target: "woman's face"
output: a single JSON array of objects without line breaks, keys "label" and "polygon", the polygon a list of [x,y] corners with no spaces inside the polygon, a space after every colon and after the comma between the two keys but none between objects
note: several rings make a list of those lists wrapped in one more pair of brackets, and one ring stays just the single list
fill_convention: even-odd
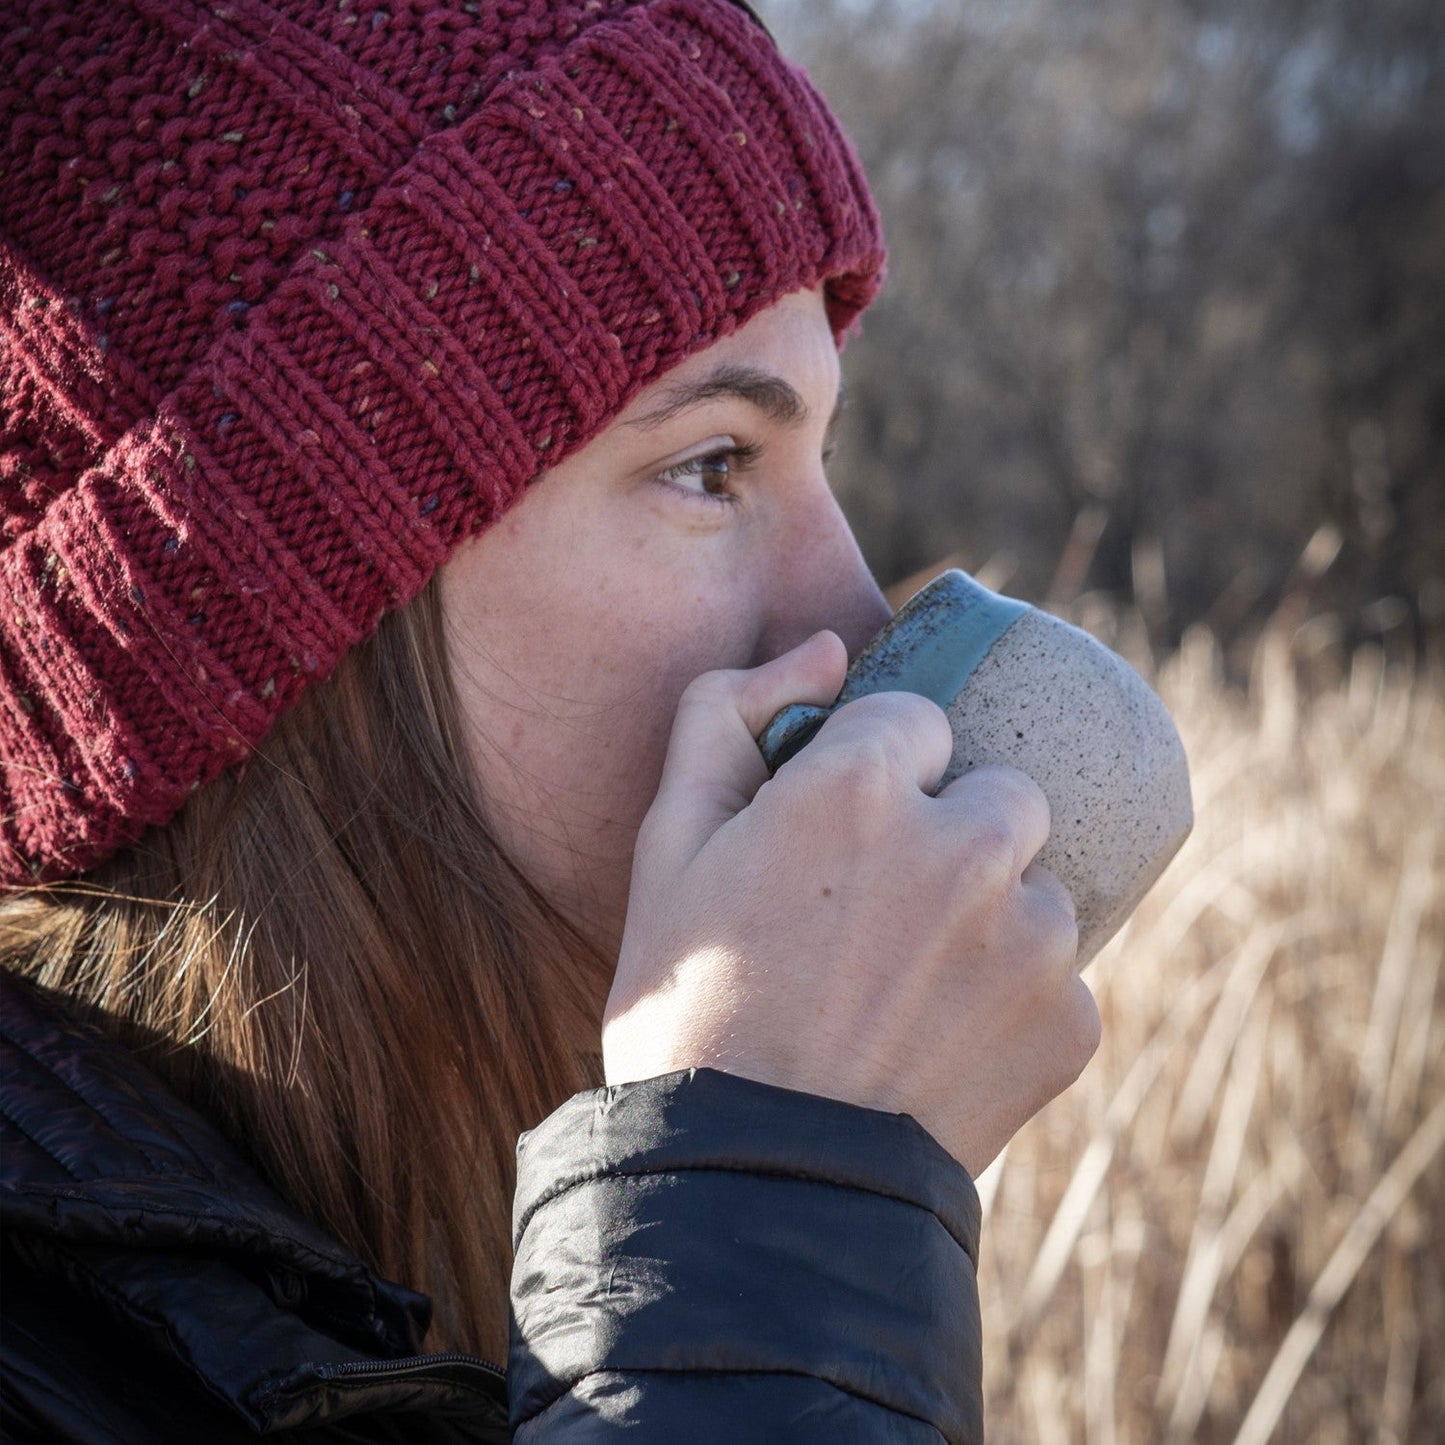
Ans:
[{"label": "woman's face", "polygon": [[707,670],[759,665],[827,626],[855,652],[890,615],[827,483],[824,466],[830,424],[839,401],[839,364],[819,293],[799,291],[645,389],[605,432],[541,479],[499,523],[464,546],[440,574],[447,641],[474,764],[499,841],[550,901],[610,955],[621,938],[636,831],[656,792],[677,700],[689,681]]}]

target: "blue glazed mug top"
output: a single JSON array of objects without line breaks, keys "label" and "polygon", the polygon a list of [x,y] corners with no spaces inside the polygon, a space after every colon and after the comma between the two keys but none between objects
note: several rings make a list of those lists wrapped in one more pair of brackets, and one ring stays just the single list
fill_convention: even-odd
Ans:
[{"label": "blue glazed mug top", "polygon": [[795,703],[778,712],[757,740],[771,774],[813,737],[834,709],[858,697],[882,691],[905,691],[919,694],[946,708],[962,691],[970,676],[1005,632],[1032,607],[989,591],[956,568],[940,575],[912,597],[852,663],[839,696],[829,708]]}]

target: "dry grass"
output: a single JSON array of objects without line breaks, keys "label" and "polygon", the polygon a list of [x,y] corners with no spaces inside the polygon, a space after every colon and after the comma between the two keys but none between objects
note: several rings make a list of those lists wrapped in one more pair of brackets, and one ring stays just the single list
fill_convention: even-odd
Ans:
[{"label": "dry grass", "polygon": [[1440,980],[1445,928],[1445,691],[1362,651],[1337,685],[1302,695],[1283,626],[1260,645],[1249,693],[1224,688],[1212,640],[1197,633],[1159,670],[1157,683],[1180,723],[1194,770],[1197,832],[1124,933],[1091,967],[1105,1025],[1105,1045],[1076,1088],[1034,1121],[979,1183],[987,1211],[981,1272],[990,1442],[1140,1442],[1437,1442],[1445,1437],[1445,999]]}]

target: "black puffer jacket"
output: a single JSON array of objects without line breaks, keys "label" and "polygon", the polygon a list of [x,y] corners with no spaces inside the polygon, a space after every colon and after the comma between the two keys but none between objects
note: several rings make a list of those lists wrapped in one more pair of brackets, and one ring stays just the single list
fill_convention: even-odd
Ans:
[{"label": "black puffer jacket", "polygon": [[30,986],[0,974],[0,1221],[3,1225],[3,1435],[22,1441],[231,1442],[269,1431],[299,1442],[517,1442],[648,1441],[980,1441],[979,1334],[974,1271],[978,1203],[968,1178],[914,1122],[701,1070],[576,1097],[522,1141],[516,1215],[513,1342],[508,1374],[471,1356],[422,1354],[428,1302],[373,1275],[265,1187],[210,1125],[167,1093],[132,1056],[71,1019]]}]

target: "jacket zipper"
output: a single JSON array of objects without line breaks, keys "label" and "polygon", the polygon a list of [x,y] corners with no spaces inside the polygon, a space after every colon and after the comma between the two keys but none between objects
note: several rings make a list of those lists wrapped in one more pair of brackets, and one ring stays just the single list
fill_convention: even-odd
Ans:
[{"label": "jacket zipper", "polygon": [[380,1362],[356,1361],[320,1366],[317,1370],[317,1378],[328,1379],[363,1376],[377,1380],[420,1373],[425,1374],[434,1369],[456,1367],[478,1370],[493,1380],[505,1381],[506,1373],[504,1369],[480,1357],[460,1352],[442,1352]]}]

